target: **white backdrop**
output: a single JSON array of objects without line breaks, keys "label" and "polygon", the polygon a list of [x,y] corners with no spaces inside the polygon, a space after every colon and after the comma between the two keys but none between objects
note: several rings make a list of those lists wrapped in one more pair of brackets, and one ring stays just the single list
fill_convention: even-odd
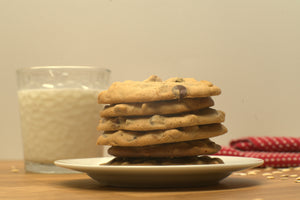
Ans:
[{"label": "white backdrop", "polygon": [[243,1],[235,0],[219,1],[179,0],[58,0],[0,0],[0,87],[1,91],[0,118],[0,159],[22,159],[22,148],[16,92],[15,70],[19,67],[49,65],[90,65],[107,67],[112,70],[111,81],[120,81],[128,79],[143,80],[153,73],[164,79],[175,76],[209,80],[222,88],[222,95],[215,98],[215,108],[224,110],[227,114],[225,124],[230,132],[213,140],[225,146],[233,138],[253,135],[286,136],[299,136],[300,69],[300,1],[268,0],[249,0]]}]

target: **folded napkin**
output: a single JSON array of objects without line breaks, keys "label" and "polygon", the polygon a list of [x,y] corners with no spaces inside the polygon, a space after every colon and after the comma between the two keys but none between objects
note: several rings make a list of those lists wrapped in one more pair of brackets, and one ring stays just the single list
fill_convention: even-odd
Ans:
[{"label": "folded napkin", "polygon": [[230,147],[223,146],[222,149],[215,155],[222,155],[237,156],[258,158],[263,159],[265,163],[260,167],[277,167],[275,168],[283,167],[281,168],[288,167],[293,167],[300,166],[300,138],[288,137],[247,137],[233,140],[230,143]]},{"label": "folded napkin", "polygon": [[230,141],[230,146],[233,148],[244,151],[257,151],[278,152],[300,152],[300,138],[290,137],[244,137],[246,138],[242,138]]}]

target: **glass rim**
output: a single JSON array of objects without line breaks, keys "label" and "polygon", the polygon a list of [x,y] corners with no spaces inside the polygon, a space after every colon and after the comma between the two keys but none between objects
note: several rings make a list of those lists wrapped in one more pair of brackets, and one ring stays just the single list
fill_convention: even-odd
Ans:
[{"label": "glass rim", "polygon": [[109,73],[111,72],[111,70],[107,68],[95,66],[90,66],[70,65],[57,65],[59,66],[52,65],[54,66],[51,65],[47,66],[37,66],[23,67],[16,70],[17,73],[20,73],[32,70],[37,70],[52,69],[56,70],[57,69],[74,69],[76,70],[81,69],[85,70],[86,69],[98,71],[98,70],[102,70]]}]

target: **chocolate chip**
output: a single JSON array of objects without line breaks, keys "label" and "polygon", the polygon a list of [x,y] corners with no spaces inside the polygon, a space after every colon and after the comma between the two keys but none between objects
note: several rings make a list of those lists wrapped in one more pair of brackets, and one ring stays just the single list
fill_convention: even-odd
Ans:
[{"label": "chocolate chip", "polygon": [[184,79],[182,78],[178,78],[174,81],[177,82],[184,82]]},{"label": "chocolate chip", "polygon": [[135,136],[132,136],[130,140],[128,139],[129,142],[133,141],[137,139],[137,136],[133,135]]},{"label": "chocolate chip", "polygon": [[187,94],[187,90],[186,87],[185,87],[181,85],[177,85],[172,88],[172,92],[175,96],[176,98],[180,99],[184,98]]}]

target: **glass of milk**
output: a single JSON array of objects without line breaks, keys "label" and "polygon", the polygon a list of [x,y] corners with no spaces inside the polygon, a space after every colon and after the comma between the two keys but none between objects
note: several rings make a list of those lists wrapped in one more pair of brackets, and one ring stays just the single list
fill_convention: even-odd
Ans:
[{"label": "glass of milk", "polygon": [[42,66],[38,67],[21,68],[17,70],[18,92],[19,107],[21,122],[21,129],[23,141],[25,170],[28,172],[43,173],[72,173],[71,170],[66,169],[55,166],[53,162],[59,159],[84,158],[103,156],[103,148],[96,145],[96,141],[99,134],[96,128],[99,121],[99,111],[103,108],[97,102],[98,93],[102,90],[107,89],[109,82],[110,70],[103,68],[88,66]]}]

